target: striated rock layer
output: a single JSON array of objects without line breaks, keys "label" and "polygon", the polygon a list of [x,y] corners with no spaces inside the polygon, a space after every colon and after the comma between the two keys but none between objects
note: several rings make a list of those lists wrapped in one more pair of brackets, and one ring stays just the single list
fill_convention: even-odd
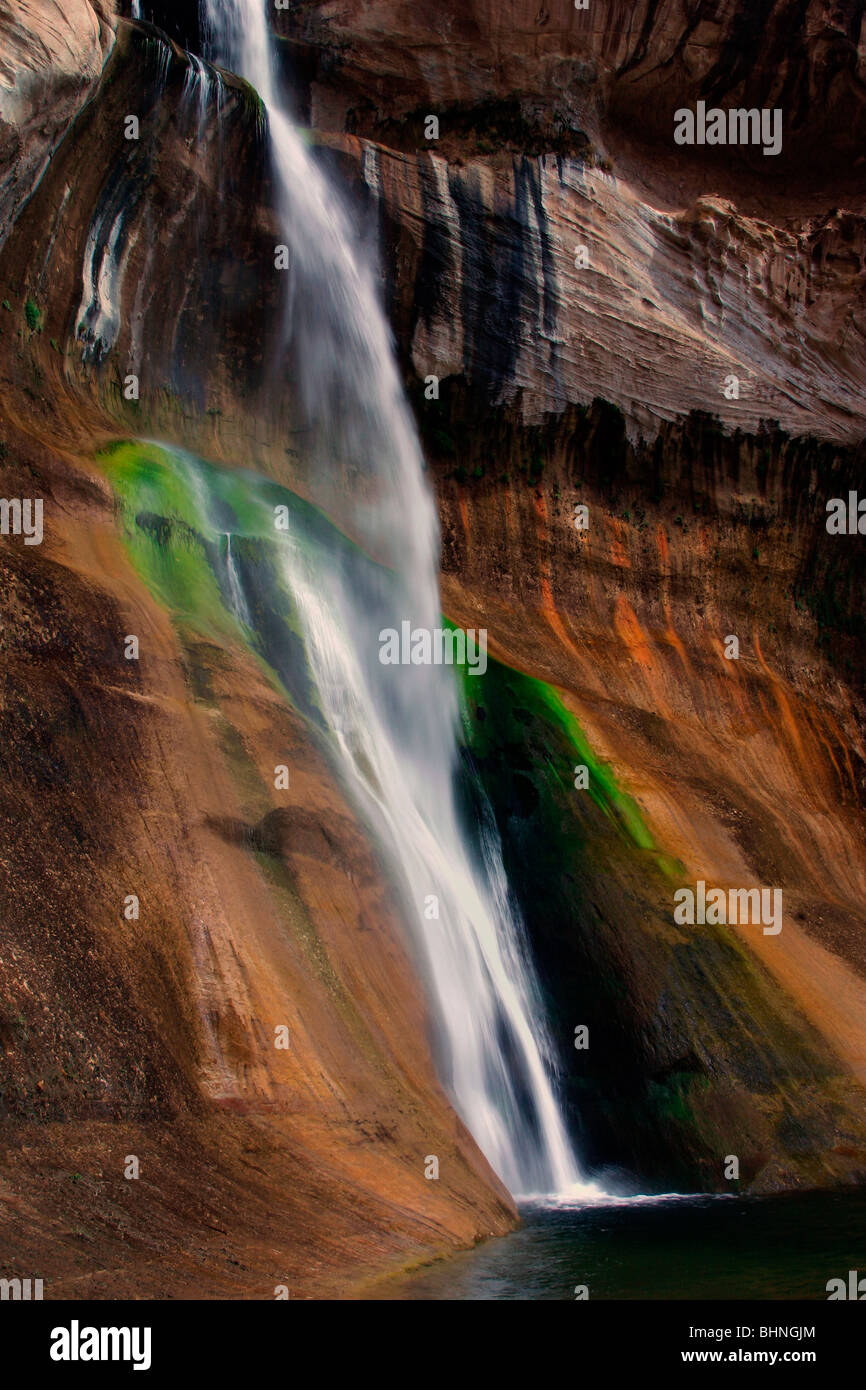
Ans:
[{"label": "striated rock layer", "polygon": [[709,410],[730,426],[755,430],[762,419],[775,419],[790,431],[856,440],[864,431],[862,382],[866,368],[866,224],[862,212],[829,210],[779,223],[743,213],[729,200],[706,193],[680,209],[575,156],[477,160],[454,169],[433,152],[414,155],[363,145],[356,152],[364,184],[380,202],[392,251],[394,319],[418,376],[464,376],[493,406],[520,398],[525,420],[600,396],[621,407],[632,434],[655,435],[661,423],[694,409]]},{"label": "striated rock layer", "polygon": [[5,237],[23,202],[28,198],[69,123],[99,77],[113,40],[114,0],[9,0],[0,7],[0,228],[0,241]]},{"label": "striated rock layer", "polygon": [[355,122],[371,134],[377,120],[410,118],[421,110],[447,111],[516,98],[528,116],[559,130],[574,125],[600,130],[605,138],[626,127],[650,144],[669,143],[675,109],[701,100],[720,106],[781,107],[785,110],[788,168],[808,177],[803,157],[841,164],[862,159],[866,112],[866,32],[860,0],[732,0],[724,5],[704,0],[686,6],[679,0],[590,0],[581,8],[569,0],[371,0],[303,0],[273,15],[293,60],[307,77],[314,124],[329,127]]}]

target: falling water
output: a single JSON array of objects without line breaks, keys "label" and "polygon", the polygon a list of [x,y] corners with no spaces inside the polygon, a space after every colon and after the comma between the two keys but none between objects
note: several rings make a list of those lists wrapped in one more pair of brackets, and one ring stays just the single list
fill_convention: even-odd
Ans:
[{"label": "falling water", "polygon": [[[264,0],[201,0],[210,56],[249,79],[266,105],[281,224],[291,249],[292,311],[287,334],[299,377],[296,388],[318,476],[337,502],[351,486],[354,531],[379,564],[360,571],[346,557],[325,559],[290,535],[281,549],[286,581],[297,605],[320,704],[338,749],[344,777],[387,854],[404,893],[407,915],[438,1023],[440,1072],[461,1115],[490,1162],[513,1192],[522,1194],[581,1190],[581,1176],[561,1118],[553,1086],[554,1062],[539,991],[509,895],[492,815],[482,830],[482,863],[473,865],[461,831],[455,794],[460,702],[453,673],[442,667],[384,666],[379,661],[379,632],[406,619],[416,628],[433,629],[441,624],[438,588],[438,528],[433,501],[423,478],[423,458],[397,370],[389,329],[343,206],[282,106]],[[428,921],[423,908],[435,896],[440,917]],[[239,583],[226,539],[232,586]]]},{"label": "falling water", "polygon": [[219,101],[222,91],[222,80],[219,74],[210,68],[196,55],[188,54],[189,66],[185,79],[180,101],[181,111],[191,111],[199,140],[201,140],[208,111],[208,103],[212,88],[216,88]]},{"label": "falling water", "polygon": [[231,532],[225,532],[226,547],[225,564],[231,602],[235,614],[249,627],[253,626],[236,565],[231,550]]}]

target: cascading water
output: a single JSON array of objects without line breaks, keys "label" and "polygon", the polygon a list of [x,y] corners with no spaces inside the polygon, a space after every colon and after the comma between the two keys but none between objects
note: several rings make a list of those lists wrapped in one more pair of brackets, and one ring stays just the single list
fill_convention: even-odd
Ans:
[{"label": "cascading water", "polygon": [[225,563],[230,595],[231,606],[236,615],[248,627],[253,626],[249,610],[231,550],[231,532],[225,532],[226,548]]},{"label": "cascading water", "polygon": [[[294,386],[321,485],[345,504],[346,487],[351,487],[353,529],[379,565],[323,556],[291,535],[281,548],[286,582],[297,607],[322,713],[332,733],[346,780],[402,883],[412,935],[422,961],[439,1033],[439,1068],[457,1109],[496,1171],[514,1193],[598,1192],[583,1182],[559,1112],[552,1079],[555,1067],[536,981],[523,944],[523,929],[512,908],[493,821],[482,828],[482,863],[472,864],[460,827],[455,793],[460,699],[453,673],[440,666],[383,666],[379,659],[379,633],[409,620],[413,628],[432,630],[441,624],[438,588],[438,530],[434,506],[423,477],[423,460],[371,272],[363,263],[341,204],[280,102],[265,0],[202,0],[202,18],[212,58],[244,76],[257,90],[267,110],[272,159],[285,237],[291,248],[292,310],[286,330],[299,377]],[[227,536],[226,559],[231,602],[244,622],[249,617]],[[424,904],[437,898],[439,918],[425,918]]]}]

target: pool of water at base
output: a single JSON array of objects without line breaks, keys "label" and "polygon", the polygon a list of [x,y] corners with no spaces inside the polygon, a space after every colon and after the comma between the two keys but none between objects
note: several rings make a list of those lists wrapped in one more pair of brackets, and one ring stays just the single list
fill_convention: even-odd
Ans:
[{"label": "pool of water at base", "polygon": [[517,1231],[378,1286],[373,1296],[382,1300],[574,1300],[576,1286],[587,1285],[590,1299],[626,1300],[727,1299],[827,1299],[827,1282],[856,1270],[866,1279],[866,1189],[757,1197],[672,1197],[630,1200],[580,1207],[529,1205],[521,1208],[522,1225]]}]

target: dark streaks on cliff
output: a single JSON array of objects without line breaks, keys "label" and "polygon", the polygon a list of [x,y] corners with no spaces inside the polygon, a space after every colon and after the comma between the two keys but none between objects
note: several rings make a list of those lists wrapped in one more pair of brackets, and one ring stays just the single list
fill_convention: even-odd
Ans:
[{"label": "dark streaks on cliff", "polygon": [[428,160],[420,160],[418,166],[423,215],[423,241],[415,282],[414,300],[420,322],[429,327],[435,315],[440,298],[442,281],[452,272],[453,253],[449,232],[440,215],[440,206],[432,166]]},{"label": "dark streaks on cliff", "polygon": [[472,372],[476,383],[489,399],[496,399],[502,388],[511,378],[517,356],[515,329],[520,322],[524,298],[523,272],[524,254],[520,241],[510,237],[498,218],[490,218],[474,174],[468,176],[450,173],[450,192],[458,209],[464,256],[462,294],[463,317],[466,330],[464,341],[464,369]]}]

